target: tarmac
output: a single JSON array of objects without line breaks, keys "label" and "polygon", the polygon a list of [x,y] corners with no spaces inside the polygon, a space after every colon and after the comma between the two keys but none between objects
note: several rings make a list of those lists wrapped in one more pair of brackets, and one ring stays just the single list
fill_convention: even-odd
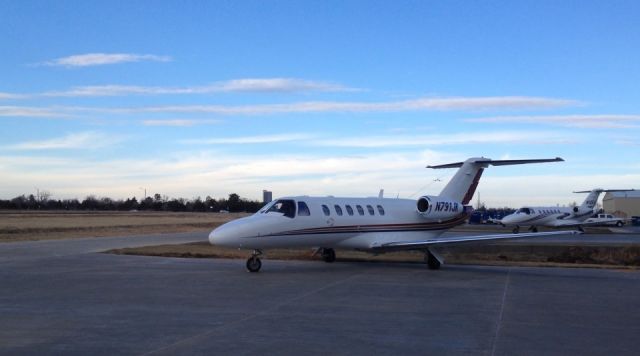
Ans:
[{"label": "tarmac", "polygon": [[[205,233],[6,243],[0,244],[0,354],[119,354],[130,355],[165,354],[378,354],[567,355],[637,355],[640,349],[640,271],[560,268],[536,268],[445,265],[437,272],[415,264],[390,263],[277,261],[264,259],[261,273],[245,273],[244,260],[189,259],[115,255],[98,253],[110,248],[201,241],[207,237]],[[640,241],[640,236],[627,234],[625,241]],[[606,241],[606,235],[592,239]]]}]

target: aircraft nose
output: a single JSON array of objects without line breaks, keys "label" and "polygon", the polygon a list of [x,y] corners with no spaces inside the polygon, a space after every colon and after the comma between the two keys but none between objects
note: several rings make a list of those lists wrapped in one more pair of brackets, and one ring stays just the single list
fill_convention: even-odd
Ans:
[{"label": "aircraft nose", "polygon": [[513,219],[513,216],[509,215],[504,217],[503,217],[500,222],[506,225],[511,223]]},{"label": "aircraft nose", "polygon": [[211,231],[209,235],[208,239],[211,245],[215,245],[222,246],[228,245],[230,241],[230,231],[229,227],[225,224],[218,227]]}]

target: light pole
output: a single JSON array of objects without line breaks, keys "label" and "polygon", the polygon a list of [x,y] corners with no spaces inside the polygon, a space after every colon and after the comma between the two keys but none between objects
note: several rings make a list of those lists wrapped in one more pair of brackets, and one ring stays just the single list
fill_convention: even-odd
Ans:
[{"label": "light pole", "polygon": [[139,189],[144,191],[144,200],[146,200],[146,194],[147,196],[146,192],[146,188],[140,187],[139,188]]}]

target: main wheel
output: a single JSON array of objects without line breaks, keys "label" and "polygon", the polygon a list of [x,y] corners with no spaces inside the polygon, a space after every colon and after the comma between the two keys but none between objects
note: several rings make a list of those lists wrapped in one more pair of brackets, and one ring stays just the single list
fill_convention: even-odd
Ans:
[{"label": "main wheel", "polygon": [[623,222],[621,221],[617,221],[616,224],[617,227],[621,227],[623,226]]},{"label": "main wheel", "polygon": [[248,259],[246,263],[246,267],[249,272],[257,272],[260,270],[261,266],[261,259],[255,256],[253,256]]},{"label": "main wheel", "polygon": [[537,233],[538,231],[537,227],[533,226],[531,228],[531,232]]},{"label": "main wheel", "polygon": [[520,226],[515,226],[513,230],[511,231],[515,234],[519,233],[520,228],[518,227]]},{"label": "main wheel", "polygon": [[334,249],[330,248],[324,248],[322,252],[322,258],[324,262],[330,263],[334,262],[336,259],[336,255]]}]

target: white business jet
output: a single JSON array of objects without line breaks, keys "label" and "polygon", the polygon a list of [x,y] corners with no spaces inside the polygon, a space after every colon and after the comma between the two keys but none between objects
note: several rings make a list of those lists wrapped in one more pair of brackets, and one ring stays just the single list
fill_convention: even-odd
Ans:
[{"label": "white business jet", "polygon": [[209,236],[209,242],[213,245],[253,250],[252,256],[247,261],[246,266],[249,271],[256,272],[261,268],[260,256],[263,249],[307,247],[315,248],[325,262],[334,262],[336,249],[351,249],[378,254],[386,252],[404,250],[422,250],[425,254],[425,259],[429,268],[438,269],[444,260],[433,248],[439,245],[465,243],[469,242],[578,233],[577,231],[469,236],[442,238],[442,234],[453,227],[464,223],[473,209],[467,205],[472,198],[484,169],[491,165],[495,166],[564,161],[560,159],[496,160],[480,157],[461,162],[427,167],[435,169],[460,167],[439,195],[435,196],[425,195],[416,200],[378,197],[366,198],[349,198],[297,196],[280,198],[268,204],[254,215],[229,222],[213,230]]},{"label": "white business jet", "polygon": [[585,200],[580,206],[570,207],[522,207],[515,212],[502,218],[501,220],[496,222],[505,226],[513,226],[513,233],[518,233],[521,226],[530,226],[529,230],[533,232],[537,232],[539,226],[556,228],[569,227],[578,227],[581,231],[583,226],[594,225],[598,223],[591,224],[585,221],[595,213],[596,203],[600,194],[604,192],[610,192],[633,191],[633,189],[605,189],[597,188],[589,191],[578,191],[573,193],[589,193]]}]

